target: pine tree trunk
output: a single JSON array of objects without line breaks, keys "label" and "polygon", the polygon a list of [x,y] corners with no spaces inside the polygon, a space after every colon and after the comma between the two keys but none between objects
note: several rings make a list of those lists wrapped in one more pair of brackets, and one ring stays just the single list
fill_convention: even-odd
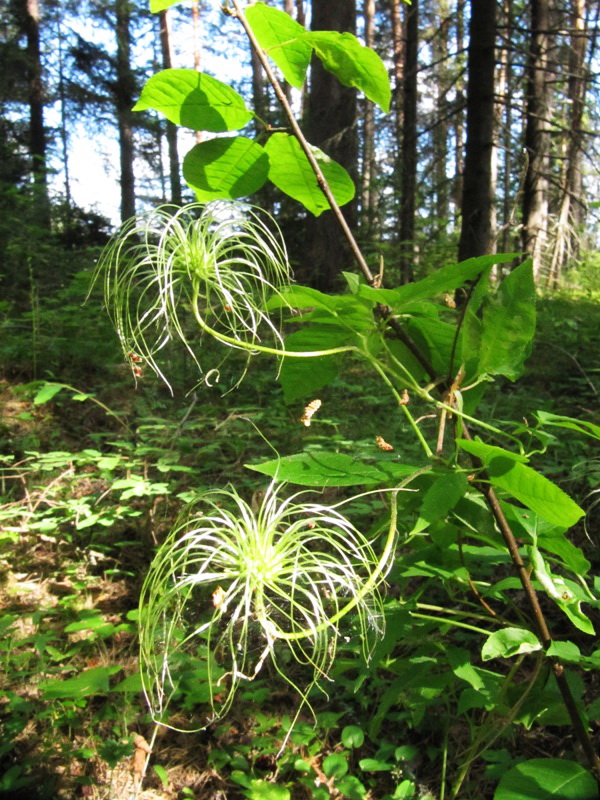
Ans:
[{"label": "pine tree trunk", "polygon": [[27,42],[27,75],[30,116],[29,129],[29,152],[31,156],[37,218],[37,222],[44,227],[49,227],[50,223],[47,177],[47,153],[46,138],[44,126],[44,95],[43,91],[39,25],[40,21],[39,0],[24,0],[24,24]]},{"label": "pine tree trunk", "polygon": [[450,12],[448,4],[445,0],[439,3],[437,29],[432,41],[432,51],[433,61],[437,66],[437,77],[435,84],[436,121],[432,132],[434,187],[435,202],[434,209],[434,229],[438,230],[446,226],[449,215],[449,188],[447,176],[448,148],[448,138],[449,128],[447,94],[448,88],[448,51]]},{"label": "pine tree trunk", "polygon": [[400,192],[401,200],[399,225],[400,235],[400,255],[399,262],[401,283],[411,282],[414,278],[415,250],[416,179],[417,167],[417,78],[418,56],[419,14],[419,0],[414,0],[410,6],[405,6],[405,27],[406,31],[405,54],[403,72],[403,116],[402,139],[399,168],[400,172]]},{"label": "pine tree trunk", "polygon": [[549,0],[531,0],[530,42],[527,69],[527,84],[525,146],[528,160],[523,192],[523,247],[525,252],[532,257],[536,279],[540,275],[548,231],[549,201],[548,203],[550,136],[550,85],[548,69],[550,38],[550,11]]},{"label": "pine tree trunk", "polygon": [[[365,97],[364,101],[364,114],[362,143],[361,210],[361,232],[364,240],[367,241],[372,237],[375,220],[377,203],[375,147],[375,127],[374,104]],[[374,47],[374,30],[375,0],[364,0],[363,6],[365,37],[365,46]]]},{"label": "pine tree trunk", "polygon": [[585,201],[582,195],[582,130],[587,82],[585,61],[586,57],[586,0],[571,0],[569,18],[571,37],[567,66],[568,72],[567,101],[568,114],[565,126],[567,133],[563,171],[561,178],[561,189],[558,212],[556,239],[553,245],[548,284],[555,288],[559,285],[563,269],[571,259],[577,258],[579,251],[580,226],[582,221]]},{"label": "pine tree trunk", "polygon": [[134,102],[134,92],[135,88],[130,59],[130,16],[128,0],[115,0],[117,51],[117,76],[115,92],[119,139],[121,182],[121,219],[124,221],[135,215],[134,145],[132,110]]},{"label": "pine tree trunk", "polygon": [[[308,141],[320,148],[348,170],[352,178],[356,181],[358,144],[355,125],[357,113],[356,90],[344,86],[329,72],[324,69],[318,59],[313,58],[308,101],[306,130]],[[335,290],[341,270],[350,268],[353,263],[353,257],[345,239],[340,233],[339,224],[330,210],[316,218],[309,214],[306,222],[303,261],[297,272],[303,281],[323,291]],[[311,26],[313,30],[331,30],[354,33],[356,26],[356,0],[313,0]],[[352,202],[344,206],[342,210],[350,226],[354,228],[356,220],[356,205]]]},{"label": "pine tree trunk", "polygon": [[458,255],[460,260],[491,253],[494,247],[492,224],[493,188],[492,158],[494,143],[495,61],[496,21],[497,0],[471,0],[471,14],[469,32],[466,145],[461,212],[461,230]]},{"label": "pine tree trunk", "polygon": [[[177,141],[177,126],[168,119],[166,122],[166,134],[168,150],[169,164],[169,170],[171,194],[171,202],[179,206],[182,201],[181,181]],[[172,62],[170,38],[170,33],[169,14],[168,10],[159,11],[160,38],[163,68],[168,69],[172,67]]]}]

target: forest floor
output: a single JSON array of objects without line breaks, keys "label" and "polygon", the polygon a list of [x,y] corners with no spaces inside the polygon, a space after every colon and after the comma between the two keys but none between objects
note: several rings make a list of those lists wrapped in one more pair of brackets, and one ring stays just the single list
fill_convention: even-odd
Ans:
[{"label": "forest floor", "polygon": [[[230,716],[198,733],[185,733],[153,724],[140,689],[136,629],[138,595],[153,551],[171,527],[183,502],[207,488],[235,482],[240,492],[251,492],[256,478],[243,465],[272,455],[268,444],[256,436],[249,418],[278,451],[295,452],[307,443],[307,432],[297,425],[299,410],[285,408],[270,365],[253,367],[252,379],[225,397],[214,388],[173,399],[149,377],[136,392],[120,367],[114,371],[114,380],[71,370],[64,380],[78,389],[44,390],[44,382],[32,382],[12,364],[0,382],[0,627],[1,687],[0,798],[117,798],[231,800],[238,798],[285,800],[275,778],[292,787],[293,800],[322,797],[397,798],[401,775],[385,766],[381,746],[367,739],[356,747],[340,729],[364,728],[371,712],[368,693],[351,692],[352,680],[314,698],[317,726],[308,711],[301,713],[282,756],[277,756],[299,702],[274,673],[246,684]],[[491,418],[520,420],[539,408],[599,423],[600,363],[600,304],[589,299],[560,296],[540,300],[538,336],[524,378],[514,386],[507,382],[486,401]],[[310,445],[334,442],[340,449],[372,439],[387,411],[363,374],[357,370],[331,390],[319,433],[311,433]],[[572,438],[545,456],[544,470],[587,508],[593,507],[600,482],[600,454]],[[428,767],[427,742],[415,743],[407,733],[400,741],[406,748],[419,748],[419,797],[436,798],[437,766]],[[586,525],[574,531],[575,541],[598,570],[599,515],[589,514]],[[523,729],[521,746],[530,753],[559,756],[566,745],[560,734],[540,737]],[[169,720],[173,728],[186,728],[194,703]],[[375,765],[367,780],[357,767],[359,755]],[[399,738],[391,723],[382,727],[381,740]],[[472,778],[484,787],[487,773],[475,765]],[[92,400],[80,391],[92,393],[94,383],[103,383]],[[143,777],[146,753],[152,747],[150,767]],[[339,785],[347,768],[354,781]],[[463,735],[457,726],[450,735]]]}]

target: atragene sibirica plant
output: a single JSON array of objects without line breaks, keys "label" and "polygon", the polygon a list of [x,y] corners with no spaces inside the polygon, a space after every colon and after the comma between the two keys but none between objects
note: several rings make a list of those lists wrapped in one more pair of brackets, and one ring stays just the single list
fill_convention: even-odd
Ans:
[{"label": "atragene sibirica plant", "polygon": [[[366,658],[383,629],[383,609],[379,587],[391,563],[396,535],[395,497],[387,539],[380,557],[363,534],[335,507],[305,501],[297,494],[282,500],[279,488],[272,483],[257,507],[245,502],[234,489],[212,491],[186,510],[159,551],[144,582],[140,602],[140,639],[143,685],[155,721],[168,722],[167,709],[193,664],[202,666],[211,713],[196,728],[203,727],[229,710],[240,682],[255,679],[268,659],[278,674],[299,692],[305,703],[311,687],[326,675],[335,657],[340,621],[350,613]],[[291,676],[293,660],[309,669],[308,686],[298,687]]]},{"label": "atragene sibirica plant", "polygon": [[202,373],[218,378],[215,367],[203,370],[199,333],[207,333],[227,345],[252,353],[260,341],[259,328],[265,328],[279,345],[283,345],[279,329],[265,310],[268,298],[290,283],[291,272],[284,243],[273,219],[261,209],[233,203],[218,202],[205,205],[194,203],[181,207],[166,205],[128,220],[110,242],[99,262],[96,274],[103,276],[105,302],[127,358],[135,365],[146,365],[169,384],[157,361],[157,354],[172,340],[181,341]]},{"label": "atragene sibirica plant", "polygon": [[[210,491],[184,511],[154,559],[143,586],[140,601],[140,639],[143,686],[155,721],[169,724],[168,704],[182,692],[190,674],[203,676],[204,696],[211,711],[197,719],[199,728],[228,712],[241,681],[254,679],[268,660],[278,674],[300,693],[303,706],[313,685],[326,676],[335,655],[341,620],[350,613],[366,657],[383,626],[383,609],[379,589],[390,565],[396,537],[395,492],[386,542],[379,557],[368,539],[336,507],[301,500],[298,494],[283,500],[274,482],[257,506],[243,500],[235,489]],[[219,203],[206,206],[162,207],[129,221],[110,243],[97,268],[104,277],[105,300],[125,352],[134,365],[143,362],[166,380],[155,358],[168,341],[180,339],[200,369],[199,332],[230,347],[284,357],[308,357],[356,350],[352,345],[316,352],[286,352],[280,332],[265,310],[273,293],[287,306],[281,292],[291,279],[285,248],[274,226],[259,209]],[[309,678],[303,687],[296,686],[289,670],[292,660],[309,669]],[[259,329],[262,325],[270,332],[276,347],[260,344]]]}]

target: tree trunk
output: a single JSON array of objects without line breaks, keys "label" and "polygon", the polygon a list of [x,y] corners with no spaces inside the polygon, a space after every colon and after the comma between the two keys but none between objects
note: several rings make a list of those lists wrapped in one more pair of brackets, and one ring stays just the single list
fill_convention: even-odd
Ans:
[{"label": "tree trunk", "polygon": [[44,126],[44,102],[39,28],[40,16],[38,0],[24,0],[24,24],[27,42],[27,70],[28,96],[30,113],[29,136],[29,151],[31,156],[37,218],[37,222],[44,227],[49,227],[50,223],[47,177],[47,169],[46,138]]},{"label": "tree trunk", "polygon": [[134,144],[132,110],[134,102],[135,85],[130,60],[130,14],[128,0],[115,0],[117,51],[117,77],[115,90],[120,152],[121,187],[121,220],[124,221],[135,215]]},{"label": "tree trunk", "polygon": [[511,182],[513,158],[512,132],[513,122],[512,92],[513,84],[513,51],[511,43],[511,35],[513,31],[514,19],[513,0],[503,0],[503,11],[504,37],[501,60],[504,89],[500,89],[502,108],[499,123],[503,130],[503,156],[502,160],[503,170],[502,193],[502,227],[499,247],[502,252],[510,252],[518,247],[514,242],[514,227],[512,219],[513,209],[513,198],[511,192]]},{"label": "tree trunk", "polygon": [[548,282],[554,289],[558,287],[563,269],[570,259],[577,258],[579,249],[580,226],[582,221],[585,204],[582,191],[582,130],[587,82],[585,61],[586,51],[586,0],[571,0],[569,19],[571,38],[568,59],[567,114],[566,125],[567,137],[565,151],[565,159],[561,181],[561,191],[559,203],[556,236],[553,248]]},{"label": "tree trunk", "polygon": [[435,218],[433,226],[435,230],[446,227],[449,215],[449,188],[447,174],[449,121],[447,95],[449,83],[448,64],[448,51],[450,16],[450,12],[447,1],[439,2],[437,29],[432,41],[432,54],[434,63],[437,64],[437,78],[435,85],[436,121],[432,132],[434,187],[435,201],[434,214]]},{"label": "tree trunk", "polygon": [[525,147],[528,160],[523,189],[523,249],[533,260],[535,277],[539,277],[542,267],[542,261],[548,234],[548,221],[549,205],[548,201],[550,137],[550,84],[548,70],[550,35],[550,9],[549,0],[531,0],[530,42],[527,69],[527,82]]},{"label": "tree trunk", "polygon": [[[454,135],[454,143],[455,149],[454,153],[455,169],[452,191],[455,219],[455,224],[458,219],[462,201],[463,189],[464,155],[465,144],[464,137],[465,98],[464,91],[464,78],[457,78],[456,95],[456,112],[453,117],[452,124]],[[464,44],[464,6],[456,8],[456,21],[455,32],[457,53],[459,53],[459,63],[462,62],[462,55]]]},{"label": "tree trunk", "polygon": [[414,0],[410,6],[405,6],[405,24],[406,32],[405,55],[403,71],[403,131],[399,165],[400,173],[400,192],[401,200],[399,225],[400,233],[400,257],[399,262],[401,283],[411,282],[414,278],[415,246],[416,183],[417,163],[417,78],[418,56],[419,14],[419,0]]},{"label": "tree trunk", "polygon": [[[329,72],[324,69],[318,59],[312,58],[310,88],[307,106],[307,138],[348,170],[355,181],[358,145],[355,125],[357,113],[356,90],[344,86]],[[325,211],[318,219],[309,214],[306,224],[303,262],[297,272],[301,280],[323,291],[335,290],[341,269],[350,269],[353,264],[353,257],[345,239],[341,234],[338,223],[331,211]],[[311,26],[313,30],[331,30],[354,33],[356,25],[356,0],[313,0]],[[355,227],[356,207],[352,201],[342,209],[350,227]]]},{"label": "tree trunk", "polygon": [[[177,205],[181,205],[182,199],[181,182],[179,162],[177,142],[177,126],[168,119],[166,122],[166,134],[168,150],[169,164],[169,170],[171,194],[171,202]],[[168,10],[159,11],[160,38],[163,66],[164,70],[172,67],[172,61],[170,39],[170,35],[169,14]]]},{"label": "tree trunk", "polygon": [[494,144],[494,115],[496,15],[497,0],[471,0],[471,14],[469,30],[466,149],[461,210],[461,230],[458,255],[460,260],[491,253],[494,246],[492,223],[493,193],[492,156]]},{"label": "tree trunk", "polygon": [[[375,127],[374,104],[365,97],[364,104],[361,192],[361,231],[363,240],[368,241],[372,237],[376,214],[377,198],[377,192],[375,183],[377,167],[375,157]],[[372,48],[374,44],[374,30],[375,0],[364,0],[363,7],[365,34],[365,45]]]}]

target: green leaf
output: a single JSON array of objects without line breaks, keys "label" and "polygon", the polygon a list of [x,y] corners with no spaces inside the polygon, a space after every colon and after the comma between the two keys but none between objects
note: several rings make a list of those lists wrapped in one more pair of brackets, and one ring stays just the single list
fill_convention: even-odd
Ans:
[{"label": "green leaf", "polygon": [[[275,133],[269,139],[265,146],[270,162],[268,177],[281,191],[299,202],[317,217],[324,211],[330,208],[329,202],[320,188],[315,174],[306,155],[294,135],[283,133]],[[343,167],[317,148],[311,146],[311,150],[325,177],[336,201],[340,207],[354,198],[355,190],[354,184],[348,173]]]},{"label": "green leaf", "polygon": [[265,780],[258,780],[254,779],[250,781],[250,788],[247,797],[251,800],[290,800],[290,793],[288,789],[283,786],[277,785]]},{"label": "green leaf", "polygon": [[244,137],[227,137],[213,139],[195,145],[185,156],[183,164],[183,175],[188,184],[194,191],[199,201],[204,202],[222,198],[233,199],[249,195],[261,188],[266,181],[269,169],[269,159],[263,148],[256,142]]},{"label": "green leaf", "polygon": [[[313,358],[284,358],[279,376],[279,380],[283,389],[285,402],[290,403],[300,398],[313,395],[324,386],[330,384],[337,376],[342,356],[340,355],[321,356]],[[348,336],[345,331],[323,326],[310,325],[287,336],[285,340],[285,349],[297,352],[310,352],[344,345],[348,343]]]},{"label": "green leaf", "polygon": [[553,641],[550,645],[546,652],[549,657],[555,657],[563,661],[571,663],[579,663],[581,660],[581,652],[579,648],[575,643],[568,641]]},{"label": "green leaf", "polygon": [[138,671],[129,675],[114,687],[110,690],[113,692],[126,692],[139,693],[143,691],[141,675]]},{"label": "green leaf", "polygon": [[484,682],[481,676],[471,663],[470,652],[464,648],[458,647],[449,647],[446,654],[453,673],[459,678],[470,684],[472,688],[478,691],[484,688]]},{"label": "green leaf", "polygon": [[342,753],[333,753],[325,757],[322,765],[323,771],[327,777],[342,778],[348,771],[348,764],[347,759]]},{"label": "green leaf", "polygon": [[493,486],[505,490],[526,506],[532,509],[541,517],[551,523],[568,528],[575,524],[585,513],[570,497],[557,486],[535,470],[506,456],[493,457],[487,466],[489,478]]},{"label": "green leaf", "polygon": [[356,748],[361,747],[364,742],[365,736],[363,729],[356,725],[348,725],[343,728],[341,735],[341,741],[346,748]]},{"label": "green leaf", "polygon": [[448,474],[444,474],[436,477],[434,482],[425,493],[419,513],[419,517],[411,533],[417,533],[423,531],[433,522],[444,517],[454,507],[467,491],[468,485],[467,477],[464,473],[453,472]]},{"label": "green leaf", "polygon": [[280,69],[286,81],[295,88],[301,88],[305,79],[312,52],[312,46],[300,38],[305,34],[305,29],[285,12],[258,2],[246,9],[246,18],[261,47]]},{"label": "green leaf", "polygon": [[45,403],[52,399],[53,397],[65,387],[61,384],[51,383],[45,383],[34,397],[33,401],[34,405],[40,405]]},{"label": "green leaf", "polygon": [[487,297],[483,310],[483,327],[480,350],[479,374],[502,375],[514,381],[522,374],[525,359],[529,356],[536,323],[535,302],[535,289],[532,262],[528,260],[515,269],[503,280],[495,294]]},{"label": "green leaf", "polygon": [[587,421],[579,420],[566,416],[557,415],[550,412],[540,410],[534,413],[541,425],[545,426],[547,425],[560,427],[578,432],[596,439],[600,439],[600,426]]},{"label": "green leaf", "polygon": [[253,117],[253,113],[247,109],[243,97],[226,84],[206,74],[190,69],[166,69],[152,76],[145,85],[140,98],[132,110],[137,111],[152,109],[161,113],[171,122],[195,130],[218,132],[237,130],[244,127]]},{"label": "green leaf", "polygon": [[162,784],[164,789],[167,789],[169,785],[169,781],[168,774],[165,768],[161,765],[153,765],[154,771],[159,778]]},{"label": "green leaf", "polygon": [[49,681],[39,685],[45,699],[53,698],[76,699],[95,694],[103,694],[109,692],[109,677],[120,670],[119,665],[109,667],[105,666],[92,668],[84,671],[75,677],[70,679]]},{"label": "green leaf", "polygon": [[478,440],[472,440],[458,439],[457,442],[461,449],[475,456],[486,466],[492,458],[499,457],[503,457],[512,460],[516,462],[525,463],[529,460],[526,456],[512,452],[496,446],[487,444]]},{"label": "green leaf", "polygon": [[494,254],[470,259],[440,269],[420,281],[393,289],[375,289],[367,285],[360,285],[358,295],[371,299],[375,302],[390,306],[395,311],[399,311],[408,304],[427,299],[444,292],[451,292],[468,281],[474,280],[482,273],[495,264],[510,262],[516,258],[517,254]]},{"label": "green leaf", "polygon": [[374,772],[391,771],[395,765],[391,763],[377,759],[371,758],[364,758],[359,761],[359,766],[363,771]]},{"label": "green leaf", "polygon": [[345,454],[326,452],[310,452],[297,454],[255,465],[246,464],[246,468],[274,477],[278,480],[306,486],[338,486],[369,485],[397,482],[416,472],[418,468],[413,466],[398,464],[389,461],[367,464],[360,462]]},{"label": "green leaf", "polygon": [[481,655],[484,661],[490,660],[496,658],[508,658],[515,655],[534,652],[543,648],[537,637],[533,632],[525,629],[513,627],[508,627],[494,632],[488,636],[482,647]]},{"label": "green leaf", "polygon": [[335,789],[342,794],[342,796],[351,800],[361,800],[367,795],[367,790],[363,784],[354,775],[347,775],[344,777],[336,781]]},{"label": "green leaf", "polygon": [[372,101],[381,107],[385,113],[389,112],[391,97],[391,88],[387,69],[375,51],[361,44],[355,36],[349,33],[340,33],[333,31],[304,32],[303,39],[313,47],[324,68],[333,73],[343,85],[359,89]]},{"label": "green leaf", "polygon": [[503,775],[494,794],[493,800],[598,800],[598,784],[590,773],[575,762],[564,759],[539,758],[521,762]]}]

